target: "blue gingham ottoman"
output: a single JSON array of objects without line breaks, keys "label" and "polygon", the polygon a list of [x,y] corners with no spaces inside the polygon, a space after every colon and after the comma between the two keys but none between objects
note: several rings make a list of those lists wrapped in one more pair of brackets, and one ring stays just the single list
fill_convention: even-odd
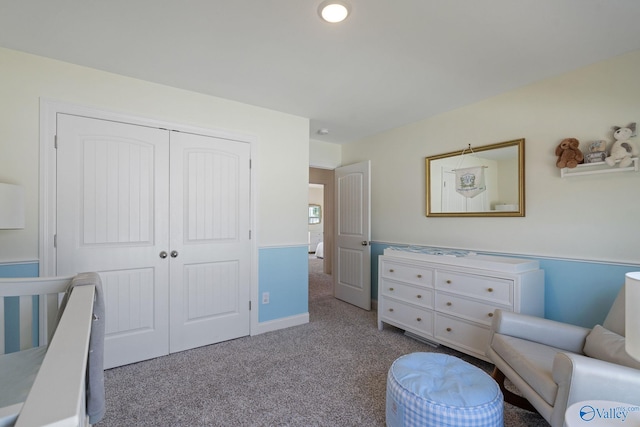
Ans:
[{"label": "blue gingham ottoman", "polygon": [[401,357],[394,361],[388,372],[386,399],[386,422],[389,427],[429,426],[486,427],[503,427],[503,396],[496,382],[484,371],[456,357],[434,353],[413,353]]}]

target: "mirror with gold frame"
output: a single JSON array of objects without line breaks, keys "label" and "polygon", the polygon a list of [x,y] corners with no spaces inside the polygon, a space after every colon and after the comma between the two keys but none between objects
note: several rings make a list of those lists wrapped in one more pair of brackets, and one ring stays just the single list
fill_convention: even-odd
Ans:
[{"label": "mirror with gold frame", "polygon": [[524,138],[478,147],[470,146],[466,149],[434,156],[426,157],[426,217],[525,217],[524,152]]}]

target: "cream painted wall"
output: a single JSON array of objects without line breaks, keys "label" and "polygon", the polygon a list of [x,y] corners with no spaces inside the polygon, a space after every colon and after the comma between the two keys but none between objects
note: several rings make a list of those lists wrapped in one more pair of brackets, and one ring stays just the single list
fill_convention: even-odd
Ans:
[{"label": "cream painted wall", "polygon": [[341,145],[317,140],[310,140],[309,144],[310,148],[309,157],[309,166],[312,167],[324,169],[334,169],[341,165],[342,154],[341,153],[342,149]]},{"label": "cream painted wall", "polygon": [[[405,243],[598,261],[640,263],[640,173],[629,172],[575,177],[561,179],[554,152],[559,142],[566,137],[579,138],[583,150],[590,141],[602,139],[613,142],[611,126],[640,122],[640,50],[607,61],[595,64],[558,77],[552,78],[452,111],[343,146],[342,159],[344,164],[370,159],[372,163],[372,239],[381,242]],[[526,218],[426,218],[425,211],[424,157],[461,149],[470,144],[475,146],[510,140],[526,138]],[[639,136],[633,141],[640,145]]]},{"label": "cream painted wall", "polygon": [[257,237],[259,246],[307,245],[308,162],[309,154],[308,135],[309,123],[308,119],[109,73],[45,58],[0,48],[0,181],[24,185],[27,215],[25,230],[0,230],[0,262],[11,261],[36,260],[38,255],[39,145],[39,103],[40,97],[179,124],[250,135],[256,138],[252,154],[258,194],[257,205]]}]

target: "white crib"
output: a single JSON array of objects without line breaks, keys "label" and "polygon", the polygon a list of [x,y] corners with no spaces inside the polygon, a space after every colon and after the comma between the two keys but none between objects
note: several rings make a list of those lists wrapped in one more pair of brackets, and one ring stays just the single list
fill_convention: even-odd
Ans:
[{"label": "white crib", "polygon": [[[95,325],[94,318],[94,305],[100,278],[95,272],[73,277],[53,278],[0,279],[0,376],[3,380],[0,392],[0,426],[85,426],[89,424],[86,407],[87,383],[87,370],[92,329]],[[20,314],[19,351],[5,354],[5,331],[10,330],[14,325],[4,325],[5,307],[11,301],[13,310],[19,299]],[[37,327],[30,323],[33,318],[38,322]],[[75,286],[75,280],[81,281],[80,286]],[[35,337],[32,331],[39,331]]]}]

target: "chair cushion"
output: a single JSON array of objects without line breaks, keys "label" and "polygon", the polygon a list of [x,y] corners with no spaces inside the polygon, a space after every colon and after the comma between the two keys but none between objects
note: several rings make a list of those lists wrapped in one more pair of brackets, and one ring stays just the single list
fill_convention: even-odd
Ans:
[{"label": "chair cushion", "polygon": [[623,285],[606,317],[602,326],[610,331],[622,336],[626,336],[625,329],[625,286]]},{"label": "chair cushion", "polygon": [[640,369],[640,363],[627,354],[625,350],[625,337],[608,330],[602,326],[596,325],[586,339],[584,350],[585,355],[593,358],[633,368]]},{"label": "chair cushion", "polygon": [[525,382],[535,390],[549,405],[553,406],[554,404],[557,392],[557,384],[553,381],[552,374],[553,361],[556,354],[562,350],[556,348],[534,342],[499,334],[494,334],[491,346],[495,352],[515,370]]}]

